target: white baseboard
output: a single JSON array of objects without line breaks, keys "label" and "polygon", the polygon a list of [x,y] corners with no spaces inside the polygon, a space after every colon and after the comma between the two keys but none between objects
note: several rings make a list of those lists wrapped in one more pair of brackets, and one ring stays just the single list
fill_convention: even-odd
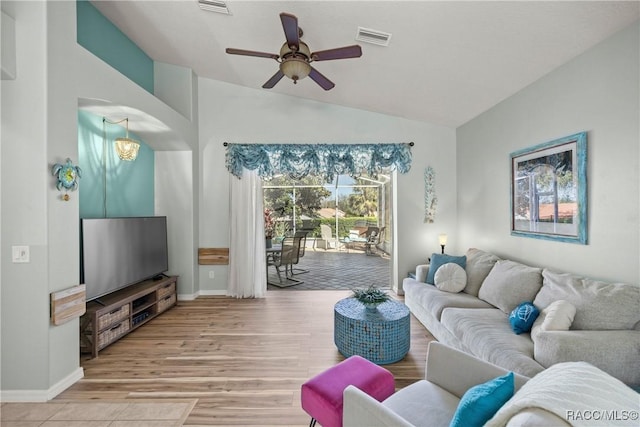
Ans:
[{"label": "white baseboard", "polygon": [[84,377],[84,372],[81,366],[69,375],[51,387],[47,390],[0,390],[0,402],[46,402],[54,398],[59,394]]},{"label": "white baseboard", "polygon": [[177,297],[179,301],[189,301],[194,300],[200,296],[227,296],[226,290],[200,290],[193,294],[179,294]]},{"label": "white baseboard", "polygon": [[226,296],[228,291],[224,290],[201,290],[197,292],[198,297],[199,296]]}]

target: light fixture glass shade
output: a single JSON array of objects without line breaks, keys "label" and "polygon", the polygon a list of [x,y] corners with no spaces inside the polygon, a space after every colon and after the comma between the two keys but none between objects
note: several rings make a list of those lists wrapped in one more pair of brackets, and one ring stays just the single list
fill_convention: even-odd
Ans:
[{"label": "light fixture glass shade", "polygon": [[308,76],[311,71],[311,67],[308,62],[301,58],[295,57],[291,57],[286,59],[280,64],[280,68],[283,74],[296,82]]},{"label": "light fixture glass shade", "polygon": [[447,244],[447,234],[440,234],[438,237],[439,243],[442,247],[443,246]]},{"label": "light fixture glass shade", "polygon": [[128,161],[132,161],[136,159],[140,146],[140,144],[136,141],[127,137],[120,137],[116,138],[114,142],[116,151],[120,159]]}]

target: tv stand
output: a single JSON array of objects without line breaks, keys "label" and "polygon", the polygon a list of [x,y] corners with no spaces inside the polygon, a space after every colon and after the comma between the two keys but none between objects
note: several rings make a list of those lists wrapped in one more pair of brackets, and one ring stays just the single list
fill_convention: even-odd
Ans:
[{"label": "tv stand", "polygon": [[82,353],[91,353],[91,357],[97,357],[100,350],[113,343],[175,305],[177,301],[177,276],[168,276],[158,279],[150,279],[101,297],[100,301],[94,300],[87,303],[86,313],[80,319],[80,349]]}]

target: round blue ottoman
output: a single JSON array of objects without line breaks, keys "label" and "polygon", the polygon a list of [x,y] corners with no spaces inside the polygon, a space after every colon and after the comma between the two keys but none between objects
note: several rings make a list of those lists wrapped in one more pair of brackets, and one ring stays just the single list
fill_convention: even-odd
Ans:
[{"label": "round blue ottoman", "polygon": [[372,309],[367,308],[354,298],[347,298],[336,302],[334,309],[334,342],[341,354],[346,357],[357,355],[361,356],[372,362],[380,365],[393,363],[403,359],[410,349],[410,323],[409,310],[404,303],[392,300],[387,301]]}]

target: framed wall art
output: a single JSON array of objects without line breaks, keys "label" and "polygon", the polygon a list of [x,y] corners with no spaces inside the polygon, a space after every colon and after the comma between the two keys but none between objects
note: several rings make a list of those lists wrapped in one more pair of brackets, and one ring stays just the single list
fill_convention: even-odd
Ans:
[{"label": "framed wall art", "polygon": [[511,153],[511,231],[512,235],[583,244],[587,244],[587,132],[582,132]]}]

